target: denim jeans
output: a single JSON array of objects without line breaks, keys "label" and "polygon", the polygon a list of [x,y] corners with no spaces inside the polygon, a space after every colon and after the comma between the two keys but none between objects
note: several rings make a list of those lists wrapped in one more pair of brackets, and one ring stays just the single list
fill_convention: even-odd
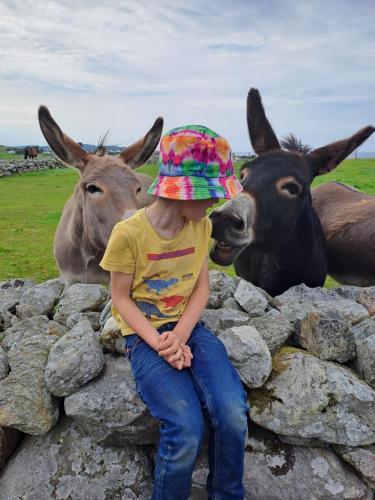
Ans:
[{"label": "denim jeans", "polygon": [[[127,353],[135,380],[138,393],[154,417],[161,421],[160,440],[155,468],[152,500],[187,500],[190,494],[193,469],[203,441],[206,421],[209,432],[209,472],[206,486],[209,500],[236,500],[244,498],[243,478],[244,454],[247,438],[247,416],[249,408],[246,402],[247,398],[238,374],[230,362],[224,344],[200,322],[195,327],[187,343],[193,353],[192,366],[179,371],[171,366],[137,335],[126,336]],[[159,333],[173,329],[175,323],[169,323],[159,329]]]}]

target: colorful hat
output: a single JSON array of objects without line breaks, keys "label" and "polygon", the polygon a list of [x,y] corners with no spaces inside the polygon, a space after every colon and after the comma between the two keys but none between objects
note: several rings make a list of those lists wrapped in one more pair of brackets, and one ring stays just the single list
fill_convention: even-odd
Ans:
[{"label": "colorful hat", "polygon": [[232,198],[242,191],[242,186],[235,176],[231,149],[226,139],[208,128],[200,125],[189,125],[173,129],[161,138],[159,161],[159,174],[148,189],[148,194],[170,199],[183,200],[198,200],[214,198]]}]

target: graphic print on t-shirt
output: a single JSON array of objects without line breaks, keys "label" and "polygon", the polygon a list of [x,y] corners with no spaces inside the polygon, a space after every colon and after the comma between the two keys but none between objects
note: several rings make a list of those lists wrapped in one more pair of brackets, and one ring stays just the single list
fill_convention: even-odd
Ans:
[{"label": "graphic print on t-shirt", "polygon": [[151,319],[152,316],[159,318],[168,318],[172,317],[173,319],[173,315],[171,316],[166,315],[162,313],[156,305],[150,302],[137,300],[135,302],[138,307],[144,314],[147,318]]},{"label": "graphic print on t-shirt", "polygon": [[144,282],[147,286],[146,291],[150,292],[153,290],[155,290],[158,296],[159,294],[160,296],[160,292],[178,283],[179,280],[176,278],[171,278],[168,280],[161,280],[163,279],[156,280],[148,279],[144,280]]},{"label": "graphic print on t-shirt", "polygon": [[165,308],[172,308],[174,307],[183,301],[185,297],[180,295],[176,295],[172,296],[163,297],[160,299],[164,304]]},{"label": "graphic print on t-shirt", "polygon": [[183,256],[190,255],[195,253],[195,246],[184,249],[182,249],[171,251],[159,253],[147,253],[147,256],[148,260],[152,260],[154,261],[170,259]]}]

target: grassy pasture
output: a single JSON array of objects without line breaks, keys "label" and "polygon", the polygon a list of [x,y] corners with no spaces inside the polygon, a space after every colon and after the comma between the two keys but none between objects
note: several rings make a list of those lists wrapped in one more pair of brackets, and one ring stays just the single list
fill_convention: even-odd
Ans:
[{"label": "grassy pasture", "polygon": [[24,159],[24,154],[21,154],[9,153],[5,151],[0,151],[0,159],[4,159],[15,160]]},{"label": "grassy pasture", "polygon": [[[0,281],[15,277],[28,277],[40,282],[57,276],[58,272],[53,255],[53,236],[64,205],[71,194],[79,176],[75,170],[67,168],[18,174],[0,179]],[[333,172],[316,179],[312,185],[316,185],[329,180],[337,180],[351,185],[370,194],[375,194],[375,159],[360,159],[358,160],[347,160]],[[157,169],[156,165],[147,165],[137,170],[152,176],[156,175]],[[210,262],[210,267],[224,270],[230,274],[234,273],[232,265],[223,269]],[[327,286],[333,286],[333,280],[328,279]],[[236,168],[238,173],[239,164]]]}]

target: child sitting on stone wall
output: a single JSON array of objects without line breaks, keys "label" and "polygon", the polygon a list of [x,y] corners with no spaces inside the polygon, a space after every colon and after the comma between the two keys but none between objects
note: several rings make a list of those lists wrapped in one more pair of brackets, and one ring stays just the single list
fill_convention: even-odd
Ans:
[{"label": "child sitting on stone wall", "polygon": [[233,197],[243,189],[234,175],[232,155],[228,141],[204,126],[187,126],[174,129],[161,138],[159,174],[149,189],[149,194],[156,195],[156,202],[115,225],[101,264],[102,268],[111,272],[113,313],[125,338],[127,350],[138,392],[154,417],[160,420],[160,441],[155,469],[152,500],[167,500],[188,499],[191,488],[192,472],[203,441],[206,420],[209,432],[209,470],[207,489],[209,499],[231,500],[244,498],[243,477],[244,453],[247,437],[247,412],[246,395],[238,374],[231,364],[223,343],[199,321],[209,296],[208,263],[208,245],[211,233],[211,224],[205,211],[219,199]]}]

